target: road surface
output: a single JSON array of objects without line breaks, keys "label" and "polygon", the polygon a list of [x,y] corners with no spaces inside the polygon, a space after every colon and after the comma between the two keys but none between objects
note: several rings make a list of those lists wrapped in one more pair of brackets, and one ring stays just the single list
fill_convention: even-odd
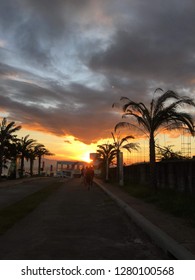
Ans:
[{"label": "road surface", "polygon": [[14,199],[18,201],[33,192],[36,192],[42,188],[52,183],[61,185],[55,192],[44,200],[30,213],[20,220],[2,235],[0,237],[0,259],[3,260],[29,260],[85,260],[89,259],[93,260],[102,259],[100,260],[143,259],[165,259],[167,258],[161,250],[155,246],[152,242],[126,215],[99,187],[94,185],[92,189],[88,191],[86,186],[82,184],[80,179],[71,179],[51,178],[29,182],[25,182],[14,187],[4,188],[0,188],[0,209],[15,202]]}]

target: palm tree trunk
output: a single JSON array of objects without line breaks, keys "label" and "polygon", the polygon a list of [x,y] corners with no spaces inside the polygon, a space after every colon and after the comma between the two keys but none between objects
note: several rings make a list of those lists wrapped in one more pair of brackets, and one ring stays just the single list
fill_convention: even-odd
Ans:
[{"label": "palm tree trunk", "polygon": [[117,171],[117,175],[116,173],[117,177],[117,181],[119,184],[120,176],[120,151],[121,150],[117,149],[117,157],[116,155],[117,159],[117,169],[116,167]]},{"label": "palm tree trunk", "polygon": [[118,164],[119,178],[119,186],[123,186],[124,184],[124,180],[123,165],[123,153],[119,151],[119,159],[118,157],[119,161]]},{"label": "palm tree trunk", "polygon": [[20,177],[22,178],[24,174],[23,175],[24,171],[24,157],[22,154],[21,159],[21,166],[20,170],[21,168],[20,173]]},{"label": "palm tree trunk", "polygon": [[30,160],[30,172],[31,178],[33,175],[33,167],[34,161],[31,157]]},{"label": "palm tree trunk", "polygon": [[40,177],[41,173],[41,156],[39,154],[38,159],[38,174]]},{"label": "palm tree trunk", "polygon": [[10,164],[10,166],[8,170],[8,175],[9,179],[16,179],[16,158],[13,158]]},{"label": "palm tree trunk", "polygon": [[4,153],[0,152],[0,177],[1,179],[3,168],[3,154]]},{"label": "palm tree trunk", "polygon": [[149,144],[150,152],[150,182],[151,186],[153,189],[157,189],[157,185],[156,170],[155,153],[155,142],[154,135],[152,132],[150,135],[150,146]]},{"label": "palm tree trunk", "polygon": [[109,180],[109,161],[107,156],[106,161],[106,182],[110,181]]},{"label": "palm tree trunk", "polygon": [[119,185],[119,186],[123,186],[124,185],[123,170],[123,153],[119,150],[121,149],[117,149],[117,181]]}]

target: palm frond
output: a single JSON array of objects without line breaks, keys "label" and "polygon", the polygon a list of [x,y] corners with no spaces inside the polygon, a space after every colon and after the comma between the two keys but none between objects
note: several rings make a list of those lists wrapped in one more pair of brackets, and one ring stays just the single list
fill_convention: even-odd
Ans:
[{"label": "palm frond", "polygon": [[149,118],[146,117],[145,119],[145,115],[140,115],[142,116],[133,113],[131,112],[130,114],[128,113],[125,114],[125,116],[129,116],[129,115],[135,118],[139,125],[141,125],[145,130],[149,132],[150,130],[151,124],[151,120],[150,116]]},{"label": "palm frond", "polygon": [[178,129],[183,127],[186,126],[189,130],[192,135],[194,135],[194,125],[192,117],[190,114],[183,112],[178,112],[174,110],[163,110],[155,120],[155,130],[156,130],[162,126],[163,126],[168,129]]},{"label": "palm frond", "polygon": [[185,96],[181,96],[175,92],[170,90],[166,92],[161,96],[157,99],[156,104],[155,110],[154,113],[155,115],[159,113],[160,111],[164,109],[165,102],[166,102],[170,99],[174,99],[178,101],[176,101],[171,103],[167,108],[169,110],[173,110],[175,107],[175,109],[184,105],[188,105],[193,106],[195,107],[195,103],[194,103],[193,99],[190,98]]},{"label": "palm frond", "polygon": [[128,101],[130,102],[126,102],[122,107],[123,111],[125,112],[129,112],[133,111],[132,112],[141,114],[142,112],[142,107],[139,105],[141,104],[130,100]]},{"label": "palm frond", "polygon": [[122,143],[126,141],[128,142],[129,139],[134,139],[134,136],[130,135],[127,136],[121,139],[121,141]]},{"label": "palm frond", "polygon": [[122,96],[120,99],[120,101],[128,101],[129,103],[130,99],[127,97]]},{"label": "palm frond", "polygon": [[117,107],[115,108],[120,108],[121,104],[116,102],[112,104],[112,108]]},{"label": "palm frond", "polygon": [[116,142],[116,140],[113,132],[111,132],[111,134],[113,138],[114,142]]},{"label": "palm frond", "polygon": [[135,118],[139,125],[142,125],[146,130],[150,131],[151,119],[151,113],[145,105],[141,102],[138,103],[131,100],[127,99],[128,101],[123,106],[123,111],[125,112],[122,117],[124,118],[129,116]]},{"label": "palm frond", "polygon": [[130,151],[134,150],[138,151],[140,147],[139,144],[140,143],[129,143],[123,146],[122,147],[122,148],[127,150],[128,152],[132,152]]},{"label": "palm frond", "polygon": [[168,90],[169,91],[167,91],[162,95],[157,98],[156,98],[155,102],[154,111],[154,115],[155,115],[163,109],[165,102],[166,102],[170,99],[174,99],[178,100],[180,97],[176,92]]},{"label": "palm frond", "polygon": [[157,91],[161,91],[163,92],[165,91],[161,88],[156,88],[154,92],[155,94]]},{"label": "palm frond", "polygon": [[141,132],[148,137],[149,136],[148,131],[143,130],[143,129],[138,126],[128,122],[120,122],[118,123],[117,123],[114,129],[116,131],[119,129],[123,128],[136,129]]}]

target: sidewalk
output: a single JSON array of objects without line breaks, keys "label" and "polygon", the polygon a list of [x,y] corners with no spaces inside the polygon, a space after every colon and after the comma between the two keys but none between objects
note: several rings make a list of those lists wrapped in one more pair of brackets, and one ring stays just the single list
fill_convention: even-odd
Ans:
[{"label": "sidewalk", "polygon": [[157,209],[154,205],[144,202],[129,195],[124,191],[118,187],[112,185],[107,183],[101,182],[103,181],[95,178],[95,183],[98,185],[122,207],[136,224],[140,226],[155,242],[159,246],[170,256],[177,259],[195,259],[195,229],[187,225],[186,224],[184,219],[178,218],[162,212]]}]

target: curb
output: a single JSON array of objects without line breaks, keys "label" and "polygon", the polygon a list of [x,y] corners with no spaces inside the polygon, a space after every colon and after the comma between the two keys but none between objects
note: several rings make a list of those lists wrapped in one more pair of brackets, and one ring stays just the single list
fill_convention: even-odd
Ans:
[{"label": "curb", "polygon": [[110,191],[102,184],[101,183],[94,180],[96,184],[114,200],[130,217],[138,226],[142,228],[142,230],[150,236],[150,237],[155,243],[158,246],[168,255],[176,259],[181,260],[195,260],[195,255],[194,255],[189,251],[173,239],[167,234],[161,230],[161,229],[154,225],[152,223],[122,200],[115,195]]}]

